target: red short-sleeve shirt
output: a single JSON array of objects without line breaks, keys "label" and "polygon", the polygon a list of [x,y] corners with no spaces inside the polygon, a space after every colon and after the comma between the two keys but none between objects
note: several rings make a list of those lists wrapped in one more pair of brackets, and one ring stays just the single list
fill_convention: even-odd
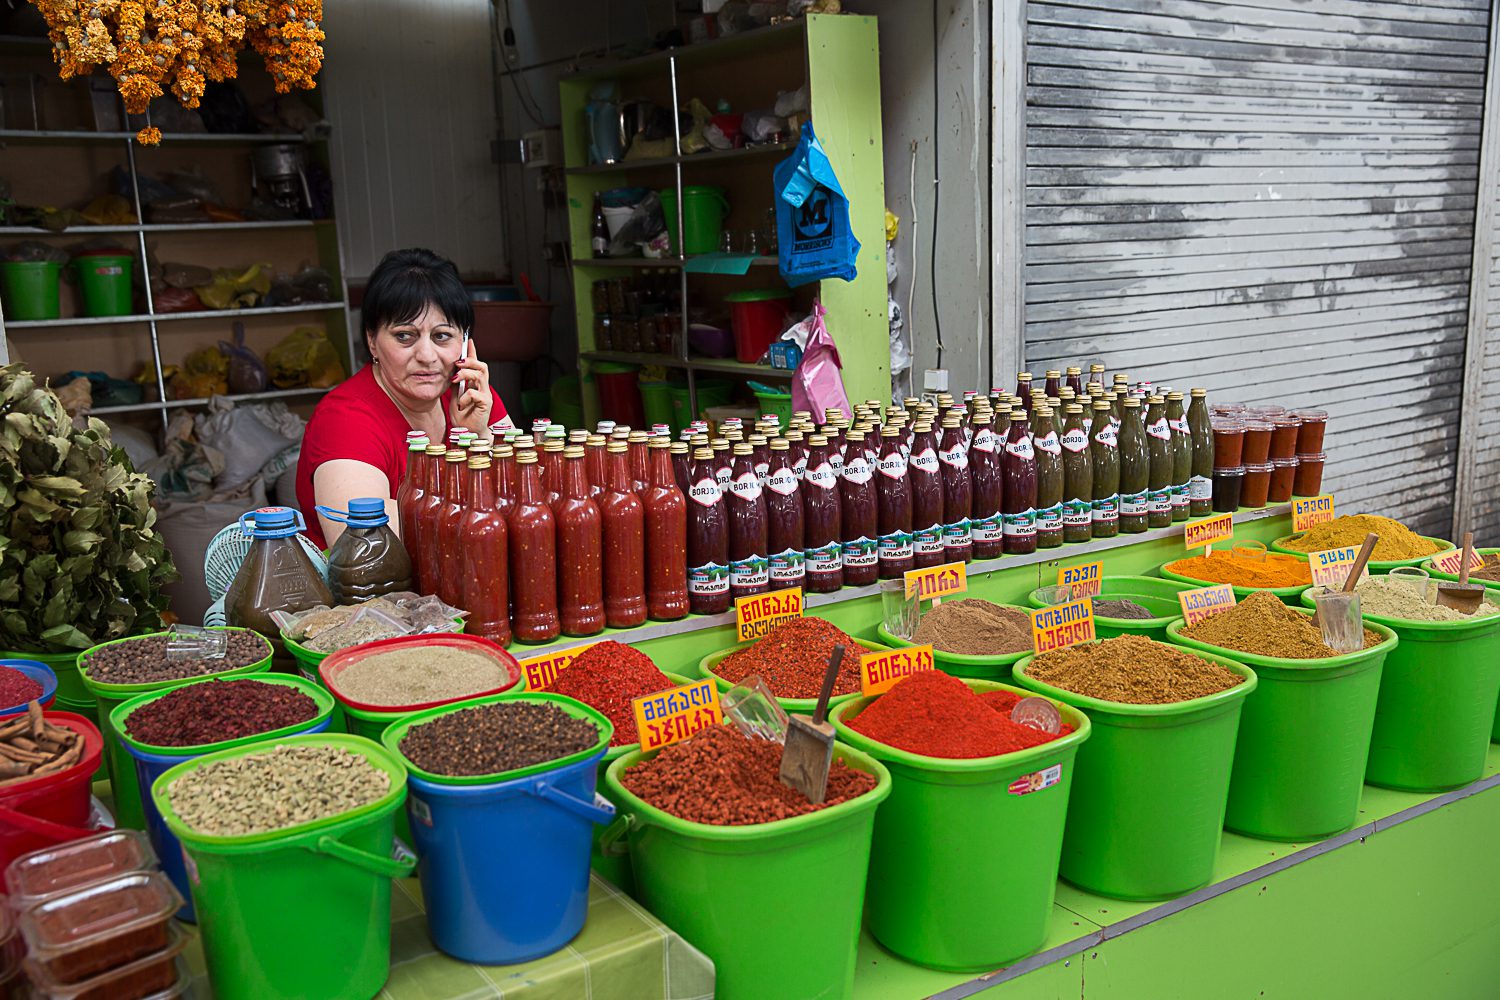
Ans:
[{"label": "red short-sleeve shirt", "polygon": [[[357,460],[383,471],[388,481],[389,497],[395,497],[406,468],[406,434],[412,429],[405,417],[373,377],[373,368],[368,365],[331,391],[318,403],[305,429],[296,476],[297,501],[306,521],[308,537],[321,549],[327,546],[315,511],[314,472],[322,463],[339,459]],[[492,387],[493,403],[491,423],[506,417],[505,407]],[[450,390],[442,402],[446,429],[453,426],[449,414]]]}]

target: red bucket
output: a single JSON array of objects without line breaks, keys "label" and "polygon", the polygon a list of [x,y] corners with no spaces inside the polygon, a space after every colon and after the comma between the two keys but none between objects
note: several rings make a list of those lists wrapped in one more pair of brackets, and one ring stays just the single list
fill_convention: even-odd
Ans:
[{"label": "red bucket", "polygon": [[625,424],[634,429],[644,429],[645,422],[643,401],[639,389],[638,379],[639,371],[637,367],[606,362],[599,362],[592,365],[593,380],[598,394],[600,412],[603,418]]},{"label": "red bucket", "polygon": [[[92,777],[99,764],[103,739],[98,729],[84,717],[69,712],[45,712],[48,722],[81,734],[87,743],[79,761],[62,771],[0,787],[0,869],[16,858],[32,851],[92,835],[99,831],[86,827],[91,811],[90,801]],[[0,719],[0,723],[14,719],[13,715]]]},{"label": "red bucket", "polygon": [[737,361],[749,364],[757,363],[779,337],[786,325],[786,315],[791,292],[785,289],[763,289],[732,293],[724,298],[730,309],[731,326],[734,336]]}]

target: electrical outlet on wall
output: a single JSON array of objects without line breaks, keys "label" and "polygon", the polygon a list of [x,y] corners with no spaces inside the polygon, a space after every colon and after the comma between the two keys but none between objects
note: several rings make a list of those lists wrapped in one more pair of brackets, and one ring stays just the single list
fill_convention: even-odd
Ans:
[{"label": "electrical outlet on wall", "polygon": [[949,384],[949,372],[945,369],[925,369],[923,377],[923,385],[924,391],[938,393],[947,392]]}]

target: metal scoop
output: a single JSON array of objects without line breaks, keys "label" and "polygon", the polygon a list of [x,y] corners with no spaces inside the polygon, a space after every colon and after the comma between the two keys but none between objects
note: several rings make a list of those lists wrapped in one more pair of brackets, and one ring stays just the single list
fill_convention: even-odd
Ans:
[{"label": "metal scoop", "polygon": [[779,777],[782,783],[801,792],[814,804],[822,803],[825,799],[835,731],[825,720],[828,704],[844,651],[844,646],[838,643],[833,650],[813,717],[809,719],[798,715],[790,715],[780,766]]},{"label": "metal scoop", "polygon": [[1472,554],[1473,532],[1465,532],[1463,552],[1459,579],[1456,583],[1445,581],[1438,584],[1435,604],[1446,607],[1467,615],[1473,615],[1478,609],[1484,597],[1484,588],[1482,584],[1468,583]]}]

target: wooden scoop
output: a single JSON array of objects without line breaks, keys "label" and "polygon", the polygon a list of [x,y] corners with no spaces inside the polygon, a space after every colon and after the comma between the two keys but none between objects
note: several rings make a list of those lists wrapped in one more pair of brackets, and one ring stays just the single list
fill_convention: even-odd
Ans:
[{"label": "wooden scoop", "polygon": [[[1346,577],[1342,590],[1345,593],[1351,593],[1355,591],[1373,551],[1379,539],[1378,535],[1372,532],[1367,534],[1350,572]],[[1318,614],[1315,610],[1310,622],[1315,625],[1321,625]]]},{"label": "wooden scoop", "polygon": [[1472,552],[1473,532],[1465,532],[1464,545],[1459,580],[1455,582],[1444,581],[1437,584],[1436,605],[1456,610],[1467,615],[1473,615],[1478,609],[1483,599],[1484,585],[1468,582]]},{"label": "wooden scoop", "polygon": [[782,783],[803,793],[814,804],[822,803],[825,799],[835,731],[825,720],[828,703],[844,653],[844,646],[840,643],[834,647],[812,719],[797,715],[789,716],[779,775]]}]

